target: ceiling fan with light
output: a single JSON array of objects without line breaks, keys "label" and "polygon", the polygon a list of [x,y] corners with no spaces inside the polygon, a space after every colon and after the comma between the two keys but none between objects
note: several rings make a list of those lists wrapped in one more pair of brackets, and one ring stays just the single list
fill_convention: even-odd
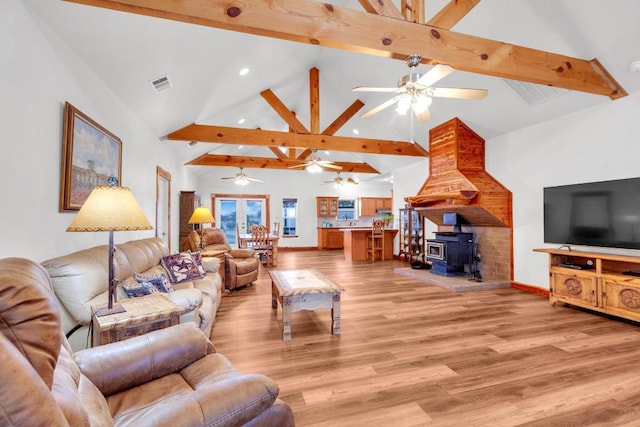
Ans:
[{"label": "ceiling fan with light", "polygon": [[326,160],[321,160],[316,154],[317,149],[312,149],[312,155],[304,162],[298,165],[288,166],[289,169],[301,168],[305,168],[308,172],[313,173],[319,173],[325,169],[334,169],[341,170],[342,166],[335,165],[334,162]]},{"label": "ceiling fan with light", "polygon": [[346,185],[358,185],[359,183],[352,178],[350,177],[345,179],[340,176],[340,172],[337,172],[337,176],[332,180],[328,181],[324,181],[324,183],[328,184],[329,183],[333,183],[335,187]]},{"label": "ceiling fan with light", "polygon": [[240,168],[240,172],[238,173],[233,177],[224,177],[220,179],[225,180],[232,180],[234,181],[236,185],[242,185],[240,186],[248,185],[250,181],[251,182],[262,182],[264,181],[252,178],[251,178],[244,173],[243,168]]},{"label": "ceiling fan with light", "polygon": [[452,88],[435,87],[431,86],[456,70],[452,67],[444,64],[436,64],[426,73],[420,73],[415,70],[422,59],[420,55],[414,54],[407,57],[405,61],[410,69],[410,73],[400,78],[396,88],[374,87],[354,87],[353,92],[377,92],[396,93],[399,94],[361,115],[362,118],[367,118],[396,103],[397,103],[396,111],[401,114],[406,114],[411,108],[419,122],[426,122],[432,117],[429,108],[434,97],[465,99],[482,99],[487,95],[488,91],[484,89]]}]

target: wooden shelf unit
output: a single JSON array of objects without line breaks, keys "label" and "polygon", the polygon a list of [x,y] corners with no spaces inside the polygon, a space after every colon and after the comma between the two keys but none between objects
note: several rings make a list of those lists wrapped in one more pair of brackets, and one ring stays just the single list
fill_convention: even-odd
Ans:
[{"label": "wooden shelf unit", "polygon": [[317,197],[317,217],[337,217],[338,213],[338,197]]},{"label": "wooden shelf unit", "polygon": [[180,251],[185,251],[189,249],[189,246],[187,240],[188,235],[195,229],[199,229],[199,224],[189,224],[188,222],[195,209],[201,204],[201,197],[196,191],[180,191],[180,208],[179,225],[180,229],[179,240],[179,247]]},{"label": "wooden shelf unit", "polygon": [[410,261],[419,260],[424,261],[425,240],[424,235],[424,220],[417,210],[410,208],[399,209],[399,256],[401,261]]},{"label": "wooden shelf unit", "polygon": [[[550,290],[549,294],[550,304],[561,302],[616,316],[640,322],[640,277],[623,273],[631,271],[640,272],[640,257],[557,249],[534,249],[535,252],[549,253]],[[562,265],[570,264],[582,266],[583,269],[570,268]]]}]

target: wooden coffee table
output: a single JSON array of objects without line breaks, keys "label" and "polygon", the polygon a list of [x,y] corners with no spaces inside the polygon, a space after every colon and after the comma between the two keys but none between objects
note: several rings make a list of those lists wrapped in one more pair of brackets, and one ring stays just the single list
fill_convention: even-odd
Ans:
[{"label": "wooden coffee table", "polygon": [[340,308],[341,292],[345,290],[339,285],[332,282],[316,270],[308,269],[301,270],[280,270],[268,271],[272,281],[272,308],[277,309],[278,300],[282,306],[283,337],[285,341],[291,339],[291,313],[302,310],[314,310],[320,308],[330,308],[332,317],[332,334],[340,336]]}]

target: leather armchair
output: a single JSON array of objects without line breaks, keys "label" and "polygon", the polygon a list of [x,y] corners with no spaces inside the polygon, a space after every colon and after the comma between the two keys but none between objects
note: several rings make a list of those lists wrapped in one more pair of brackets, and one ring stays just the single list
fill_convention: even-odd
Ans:
[{"label": "leather armchair", "polygon": [[[207,252],[225,251],[225,278],[224,282],[226,291],[229,292],[243,286],[251,285],[258,277],[259,271],[259,262],[253,249],[232,249],[228,242],[224,233],[221,229],[215,228],[205,228],[203,231],[203,237],[204,245],[203,254],[205,257]],[[195,230],[188,236],[188,240],[191,251],[198,251],[200,246],[200,235]]]},{"label": "leather armchair", "polygon": [[215,352],[213,345],[192,322],[185,323],[126,340],[73,353],[62,332],[60,314],[46,269],[36,263],[22,258],[0,259],[0,375],[3,380],[0,386],[0,425],[49,426],[205,426],[294,426],[294,418],[288,405],[277,398],[278,386],[269,378],[259,374],[241,375],[224,356]]}]

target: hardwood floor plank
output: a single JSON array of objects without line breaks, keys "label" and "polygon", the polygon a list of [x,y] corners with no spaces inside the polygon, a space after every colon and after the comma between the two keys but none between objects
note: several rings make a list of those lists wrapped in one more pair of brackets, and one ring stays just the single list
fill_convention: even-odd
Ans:
[{"label": "hardwood floor plank", "polygon": [[292,406],[298,426],[536,426],[639,425],[640,375],[633,370],[640,358],[640,329],[636,324],[565,306],[551,306],[546,298],[511,288],[457,293],[393,273],[394,268],[407,265],[396,261],[372,262],[346,262],[340,251],[279,252],[278,269],[314,268],[346,289],[341,298],[341,336],[331,335],[330,309],[292,313],[292,341],[282,341],[282,311],[271,309],[271,283],[266,268],[261,269],[259,278],[254,285],[224,296],[213,327],[212,338],[216,350],[228,357],[241,372],[261,373],[271,377],[280,385],[280,397]]}]

